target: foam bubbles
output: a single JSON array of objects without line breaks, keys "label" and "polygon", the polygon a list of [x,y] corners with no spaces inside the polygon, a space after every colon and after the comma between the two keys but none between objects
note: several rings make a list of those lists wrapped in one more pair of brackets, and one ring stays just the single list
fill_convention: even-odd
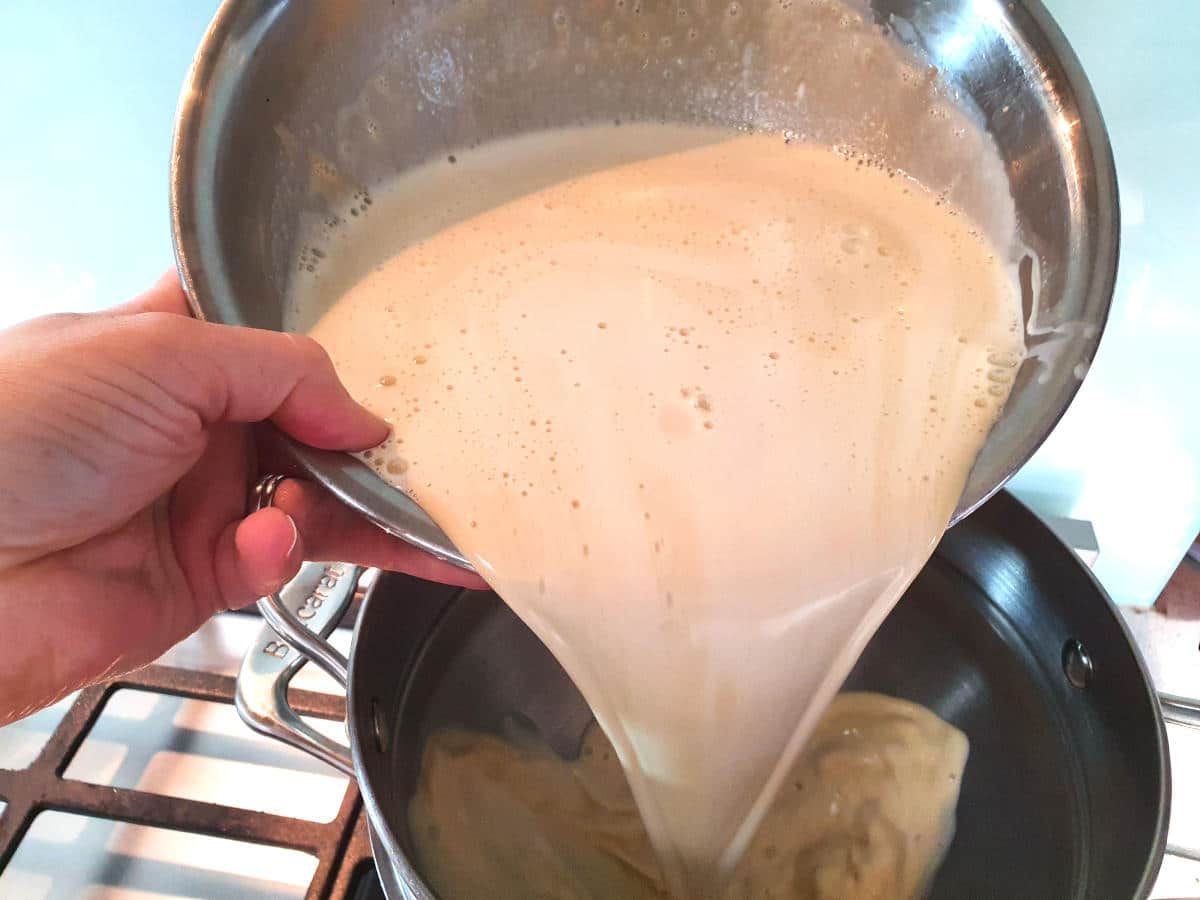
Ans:
[{"label": "foam bubbles", "polygon": [[[423,194],[389,186],[364,217],[382,231],[423,216],[415,195],[443,205],[465,170],[491,160],[519,184],[542,184],[531,173],[574,157],[587,173],[518,198],[499,194],[477,214],[418,241],[357,283],[319,323],[314,334],[329,347],[352,394],[394,418],[395,434],[367,462],[429,511],[512,604],[578,670],[598,673],[580,686],[627,761],[654,760],[655,769],[631,771],[660,844],[707,863],[729,849],[747,803],[765,784],[808,703],[821,703],[854,663],[860,611],[890,604],[923,562],[954,507],[976,450],[1003,403],[1022,359],[1015,297],[995,292],[1003,277],[972,224],[941,199],[848,147],[841,154],[762,133],[721,140],[629,123],[541,137],[557,150],[519,155],[519,138],[421,169]],[[793,621],[802,604],[836,612],[766,634],[755,623]],[[694,640],[663,641],[660,625],[667,608]],[[632,148],[621,166],[597,166],[597,146]],[[713,786],[711,795],[681,797],[662,782]],[[725,682],[737,686],[719,721],[709,715]]]}]

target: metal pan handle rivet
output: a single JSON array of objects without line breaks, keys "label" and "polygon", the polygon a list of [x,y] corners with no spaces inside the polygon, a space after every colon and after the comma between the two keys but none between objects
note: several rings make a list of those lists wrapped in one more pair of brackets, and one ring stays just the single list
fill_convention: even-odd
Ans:
[{"label": "metal pan handle rivet", "polygon": [[1085,646],[1077,639],[1072,638],[1065,642],[1062,653],[1062,665],[1064,673],[1069,683],[1078,690],[1086,688],[1094,674],[1094,664]]}]

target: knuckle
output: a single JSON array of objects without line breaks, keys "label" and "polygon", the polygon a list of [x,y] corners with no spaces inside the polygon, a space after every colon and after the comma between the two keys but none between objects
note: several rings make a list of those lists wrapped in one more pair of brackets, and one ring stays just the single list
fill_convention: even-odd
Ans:
[{"label": "knuckle", "polygon": [[326,349],[314,339],[306,335],[292,332],[284,332],[286,339],[290,341],[308,366],[314,368],[323,368],[332,365]]}]

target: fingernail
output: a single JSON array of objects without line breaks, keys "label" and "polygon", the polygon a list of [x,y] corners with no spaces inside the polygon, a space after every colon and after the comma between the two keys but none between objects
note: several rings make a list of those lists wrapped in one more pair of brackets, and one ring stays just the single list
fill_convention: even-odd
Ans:
[{"label": "fingernail", "polygon": [[290,515],[284,514],[292,530],[292,541],[284,557],[289,558],[295,550],[299,540],[300,535],[295,521]]},{"label": "fingernail", "polygon": [[392,427],[391,423],[384,418],[372,412],[371,415],[373,419],[377,422],[380,429],[386,433],[383,440],[386,440],[386,437],[391,435]]}]

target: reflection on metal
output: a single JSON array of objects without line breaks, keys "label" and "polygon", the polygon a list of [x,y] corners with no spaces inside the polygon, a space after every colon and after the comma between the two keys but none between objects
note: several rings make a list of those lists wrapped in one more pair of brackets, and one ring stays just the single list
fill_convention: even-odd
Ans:
[{"label": "reflection on metal", "polygon": [[1085,689],[1094,675],[1094,664],[1085,646],[1078,639],[1069,639],[1064,646],[1062,657],[1062,665],[1065,676],[1071,685],[1078,689]]}]

